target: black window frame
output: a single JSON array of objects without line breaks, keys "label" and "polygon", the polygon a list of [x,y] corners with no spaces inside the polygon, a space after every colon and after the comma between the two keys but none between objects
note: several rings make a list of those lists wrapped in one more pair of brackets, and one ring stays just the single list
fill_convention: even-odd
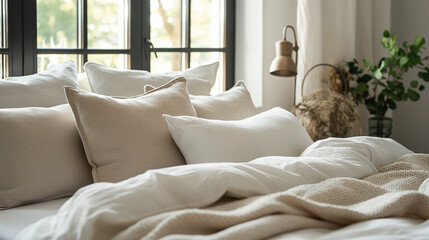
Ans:
[{"label": "black window frame", "polygon": [[6,26],[7,18],[7,12],[8,1],[0,1],[0,11],[2,15],[0,19],[0,23],[3,28],[3,31],[0,36],[2,39],[2,45],[7,45],[5,46],[0,46],[0,52],[2,63],[1,76],[3,79],[7,75],[9,70],[8,65],[8,58],[9,54],[8,39],[5,37],[8,36],[8,26]]},{"label": "black window frame", "polygon": [[[87,62],[87,54],[129,54],[130,58],[130,69],[150,71],[150,58],[152,52],[179,52],[183,53],[200,52],[221,52],[225,53],[225,90],[229,89],[234,85],[235,39],[235,0],[225,0],[225,47],[221,48],[194,48],[188,45],[184,47],[172,48],[156,48],[152,48],[147,44],[145,40],[150,38],[150,0],[130,0],[130,49],[88,49],[87,42],[87,0],[83,0],[83,5],[82,9],[84,18],[82,25],[83,31],[83,44],[82,48],[72,49],[37,49],[37,21],[36,0],[7,0],[8,14],[8,48],[0,49],[0,54],[8,54],[9,58],[8,64],[9,70],[9,76],[19,76],[37,73],[37,54],[81,54],[83,63]],[[188,57],[184,67],[188,68],[190,63],[190,58]],[[182,0],[187,2],[186,7],[190,8],[191,4],[191,0]],[[191,19],[186,19],[187,24],[191,25]],[[190,9],[187,9],[188,15],[187,17],[190,18]],[[190,30],[186,34],[190,37]]]}]

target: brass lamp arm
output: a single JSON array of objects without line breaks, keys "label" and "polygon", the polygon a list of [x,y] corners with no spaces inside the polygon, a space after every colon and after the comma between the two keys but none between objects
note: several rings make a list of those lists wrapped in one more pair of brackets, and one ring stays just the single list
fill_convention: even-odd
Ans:
[{"label": "brass lamp arm", "polygon": [[288,25],[283,28],[283,40],[287,41],[286,35],[287,29],[291,29],[293,33],[294,37],[294,42],[295,40],[294,45],[295,45],[293,49],[296,51],[298,51],[298,47],[296,33],[295,28],[290,25]]}]

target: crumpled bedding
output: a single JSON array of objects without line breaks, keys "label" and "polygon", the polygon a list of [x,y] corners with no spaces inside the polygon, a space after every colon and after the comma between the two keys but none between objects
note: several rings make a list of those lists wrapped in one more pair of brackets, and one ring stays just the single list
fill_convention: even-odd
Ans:
[{"label": "crumpled bedding", "polygon": [[[344,139],[332,138],[316,142],[308,148],[298,157],[287,157],[275,156],[256,159],[247,163],[231,163],[199,164],[152,170],[140,175],[118,183],[96,183],[81,189],[63,205],[57,215],[43,219],[28,227],[18,235],[18,239],[106,239],[119,238],[124,236],[142,221],[163,213],[167,214],[171,211],[190,208],[202,208],[210,206],[222,197],[246,198],[274,193],[281,192],[301,185],[318,183],[335,178],[339,181],[346,181],[340,177],[345,177],[349,180],[362,178],[378,173],[378,169],[397,160],[401,157],[412,152],[393,140],[367,137],[356,137]],[[329,227],[336,227],[338,223],[328,223]],[[313,224],[319,224],[319,220],[315,219]],[[242,201],[253,201],[247,198]],[[347,185],[347,181],[341,183]],[[299,216],[294,219],[303,217]]]},{"label": "crumpled bedding", "polygon": [[381,168],[379,173],[360,179],[341,177],[328,179],[319,183],[302,185],[286,191],[258,197],[247,198],[243,200],[220,205],[211,208],[201,209],[187,209],[163,213],[143,219],[135,224],[114,239],[162,239],[166,237],[170,239],[198,239],[198,238],[223,240],[244,239],[263,239],[281,233],[306,228],[323,228],[334,229],[358,222],[379,218],[398,217],[407,217],[419,219],[429,219],[429,155],[410,154],[405,156],[398,161]]}]

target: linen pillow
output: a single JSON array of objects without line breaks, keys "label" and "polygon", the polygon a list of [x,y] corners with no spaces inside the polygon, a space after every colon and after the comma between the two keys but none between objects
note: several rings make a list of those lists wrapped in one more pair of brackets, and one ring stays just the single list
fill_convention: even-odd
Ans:
[{"label": "linen pillow", "polygon": [[0,209],[18,206],[23,204],[47,200],[72,195],[78,188],[92,183],[91,170],[86,158],[80,137],[77,131],[71,108],[65,104],[49,108],[36,107],[0,109]]},{"label": "linen pillow", "polygon": [[[235,86],[227,91],[218,94],[213,96],[190,95],[191,101],[197,113],[197,116],[201,118],[213,119],[222,120],[240,120],[257,114],[258,112],[252,101],[250,94],[245,85],[243,81],[238,81]],[[145,85],[145,93],[156,88],[150,85]]]},{"label": "linen pillow", "polygon": [[180,77],[168,83],[162,87],[148,94],[133,98],[123,98],[119,99],[87,92],[70,87],[65,88],[67,98],[75,116],[76,122],[85,150],[89,162],[92,167],[92,174],[95,182],[117,182],[139,174],[151,169],[160,168],[185,164],[183,157],[171,137],[167,126],[161,114],[197,116],[190,101],[186,86],[186,78]]},{"label": "linen pillow", "polygon": [[275,155],[282,156],[298,156],[313,142],[302,125],[298,121],[292,113],[278,107],[245,119],[236,121],[212,120],[186,116],[181,116],[173,117],[166,114],[163,115],[167,122],[171,134],[177,145],[180,149],[188,164],[216,162],[246,162],[259,157]]},{"label": "linen pillow", "polygon": [[110,96],[133,96],[141,94],[144,90],[144,86],[148,84],[158,87],[168,82],[172,79],[181,76],[185,77],[188,81],[188,89],[191,94],[200,95],[209,95],[216,79],[218,66],[218,62],[189,69],[179,72],[173,72],[157,74],[139,70],[120,70],[91,62],[87,62],[84,66],[85,71],[87,74],[93,92]]},{"label": "linen pillow", "polygon": [[84,91],[92,92],[92,90],[89,83],[88,79],[86,75],[86,73],[82,72],[83,73],[78,73],[77,77],[78,81],[78,85],[81,90],[86,90]]},{"label": "linen pillow", "polygon": [[63,88],[65,85],[78,87],[77,74],[75,63],[72,61],[67,61],[52,67],[46,71],[32,75],[16,77],[12,77],[0,80],[0,108],[34,107],[49,107],[67,103]]}]

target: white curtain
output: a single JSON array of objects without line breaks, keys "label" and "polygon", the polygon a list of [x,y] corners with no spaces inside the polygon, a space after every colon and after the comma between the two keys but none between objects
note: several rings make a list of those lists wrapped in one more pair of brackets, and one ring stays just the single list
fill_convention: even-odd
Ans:
[{"label": "white curtain", "polygon": [[[390,27],[390,0],[297,0],[297,26],[299,50],[297,86],[297,102],[301,101],[301,95],[302,79],[305,73],[313,66],[319,63],[329,63],[337,66],[342,64],[355,58],[359,60],[366,58],[372,60],[374,56],[378,57],[381,35],[384,29]],[[309,94],[316,90],[327,87],[327,84],[322,81],[322,74],[330,69],[320,67],[312,71],[305,81],[304,96]]]}]

